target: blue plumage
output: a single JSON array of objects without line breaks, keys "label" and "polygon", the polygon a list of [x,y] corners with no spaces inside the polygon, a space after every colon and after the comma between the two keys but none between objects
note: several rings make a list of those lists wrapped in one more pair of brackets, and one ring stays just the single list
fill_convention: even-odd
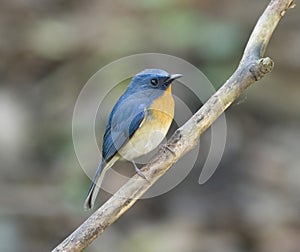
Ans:
[{"label": "blue plumage", "polygon": [[[96,185],[97,181],[101,181],[100,177],[103,177],[107,169],[112,166],[116,160],[122,158],[117,152],[124,147],[134,134],[141,126],[144,120],[147,116],[147,112],[153,102],[160,97],[169,86],[173,80],[182,76],[180,75],[171,75],[164,70],[156,69],[147,69],[134,76],[127,89],[123,95],[119,99],[111,111],[103,139],[102,154],[102,160],[97,170],[89,191],[85,204],[85,208],[91,208],[93,205],[99,189]],[[139,174],[137,167],[135,167]]]},{"label": "blue plumage", "polygon": [[103,141],[102,157],[107,163],[116,153],[129,139],[139,127],[145,116],[145,112],[150,106],[153,101],[154,100],[163,94],[163,92],[167,87],[163,85],[159,85],[155,90],[149,83],[149,81],[154,78],[158,79],[159,77],[162,81],[169,78],[169,74],[163,70],[157,69],[146,69],[135,76],[132,80],[124,94],[120,98],[115,105],[110,114]]}]

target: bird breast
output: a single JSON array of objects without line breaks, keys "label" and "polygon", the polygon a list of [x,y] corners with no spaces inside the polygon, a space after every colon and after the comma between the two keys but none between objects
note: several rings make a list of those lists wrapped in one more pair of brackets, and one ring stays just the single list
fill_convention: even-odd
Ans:
[{"label": "bird breast", "polygon": [[164,139],[169,129],[173,119],[174,115],[174,100],[171,93],[171,85],[159,98],[155,99],[147,111],[144,119],[141,123],[140,127],[136,131],[127,143],[119,150],[119,154],[122,159],[132,160],[148,153],[155,149]]}]

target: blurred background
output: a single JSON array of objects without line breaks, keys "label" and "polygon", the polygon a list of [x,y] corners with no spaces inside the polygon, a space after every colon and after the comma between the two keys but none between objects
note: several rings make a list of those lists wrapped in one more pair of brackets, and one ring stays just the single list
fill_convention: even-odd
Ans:
[{"label": "blurred background", "polygon": [[[226,1],[208,0],[118,0],[114,1],[52,0],[2,0],[0,4],[0,174],[0,251],[49,251],[53,248],[90,215],[82,207],[90,181],[79,165],[73,148],[71,127],[73,108],[80,91],[86,82],[97,70],[116,59],[136,53],[153,52],[169,54],[183,58],[201,69],[217,88],[229,77],[237,65],[248,37],[259,16],[269,1],[230,0]],[[220,165],[211,179],[202,186],[197,183],[209,144],[209,132],[204,135],[203,148],[197,164],[184,181],[171,191],[156,198],[140,200],[85,251],[130,251],[241,252],[245,251],[266,252],[297,252],[300,246],[300,97],[300,17],[298,8],[287,12],[272,39],[267,53],[275,62],[274,71],[248,89],[226,112],[228,129],[226,149]],[[98,200],[98,206],[111,196],[102,191],[103,198]]]}]

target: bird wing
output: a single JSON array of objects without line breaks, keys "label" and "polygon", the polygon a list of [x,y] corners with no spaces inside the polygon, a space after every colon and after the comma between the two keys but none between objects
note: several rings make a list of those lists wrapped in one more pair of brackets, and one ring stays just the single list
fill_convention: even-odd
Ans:
[{"label": "bird wing", "polygon": [[143,100],[138,98],[132,99],[121,99],[116,103],[110,115],[109,119],[103,139],[102,158],[107,162],[127,143],[130,138],[134,133],[140,126],[145,118],[146,110],[147,106]]}]

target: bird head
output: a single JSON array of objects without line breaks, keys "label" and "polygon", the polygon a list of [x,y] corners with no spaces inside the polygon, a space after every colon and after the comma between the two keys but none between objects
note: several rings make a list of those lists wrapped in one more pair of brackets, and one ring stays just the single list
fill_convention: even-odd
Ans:
[{"label": "bird head", "polygon": [[173,81],[178,78],[182,77],[182,74],[170,74],[167,72],[163,70],[159,69],[146,69],[141,72],[135,75],[132,80],[128,87],[131,89],[137,90],[139,91],[152,89],[161,90],[163,91],[167,89],[172,82]]}]

